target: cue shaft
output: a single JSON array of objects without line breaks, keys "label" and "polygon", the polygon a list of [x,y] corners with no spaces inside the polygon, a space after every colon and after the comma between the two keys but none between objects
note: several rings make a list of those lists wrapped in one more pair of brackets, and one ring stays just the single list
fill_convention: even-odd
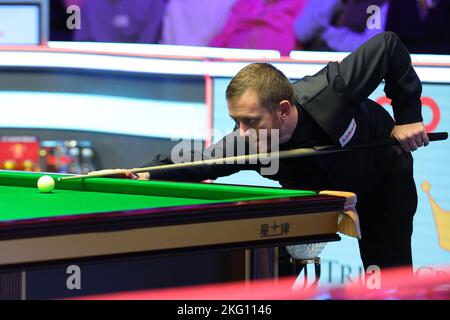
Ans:
[{"label": "cue shaft", "polygon": [[[389,138],[359,143],[344,148],[334,145],[322,146],[307,148],[301,148],[289,150],[267,153],[261,153],[246,155],[234,156],[222,158],[202,160],[198,161],[171,164],[156,166],[128,169],[111,169],[96,171],[92,173],[83,175],[77,175],[59,178],[58,180],[69,180],[109,176],[114,175],[123,175],[131,173],[152,172],[163,170],[178,169],[207,166],[212,165],[243,163],[254,161],[270,161],[274,158],[279,159],[298,158],[302,157],[332,154],[360,149],[395,145],[399,144],[397,140],[393,138]],[[437,132],[435,133],[428,133],[428,137],[430,141],[446,140],[448,137],[448,132]]]},{"label": "cue shaft", "polygon": [[[179,169],[212,165],[217,165],[231,163],[243,163],[253,161],[271,161],[272,158],[284,159],[289,158],[315,155],[321,150],[325,148],[329,148],[329,146],[322,146],[324,147],[302,148],[270,153],[262,153],[246,155],[234,156],[229,157],[203,160],[181,163],[170,164],[164,165],[138,168],[128,169],[110,169],[95,171],[93,173],[82,175],[77,175],[59,178],[58,180],[70,180],[87,178],[102,177],[114,175],[123,175],[129,173],[154,172],[162,170]],[[345,149],[338,150],[320,151],[320,154],[325,154],[349,151]]]}]

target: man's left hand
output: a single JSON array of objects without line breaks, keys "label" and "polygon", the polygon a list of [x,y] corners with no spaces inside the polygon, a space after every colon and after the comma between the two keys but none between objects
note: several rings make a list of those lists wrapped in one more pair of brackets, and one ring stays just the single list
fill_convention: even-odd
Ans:
[{"label": "man's left hand", "polygon": [[135,173],[130,172],[132,171],[127,171],[125,174],[125,178],[135,180],[150,180],[150,174],[149,172]]},{"label": "man's left hand", "polygon": [[401,125],[396,125],[391,132],[391,136],[398,140],[403,151],[408,152],[417,150],[420,147],[429,145],[429,140],[423,122],[418,122],[416,123]]}]

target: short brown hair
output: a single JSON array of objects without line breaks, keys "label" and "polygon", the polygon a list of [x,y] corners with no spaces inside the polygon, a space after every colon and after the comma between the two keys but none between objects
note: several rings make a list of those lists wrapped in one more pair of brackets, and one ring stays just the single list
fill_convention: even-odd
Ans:
[{"label": "short brown hair", "polygon": [[288,78],[279,70],[270,64],[268,63],[253,63],[241,69],[231,81],[228,86],[226,92],[226,99],[229,101],[244,94],[248,89],[256,93],[262,105],[268,108],[275,109],[281,100],[287,100],[295,105],[296,97],[294,89]]}]

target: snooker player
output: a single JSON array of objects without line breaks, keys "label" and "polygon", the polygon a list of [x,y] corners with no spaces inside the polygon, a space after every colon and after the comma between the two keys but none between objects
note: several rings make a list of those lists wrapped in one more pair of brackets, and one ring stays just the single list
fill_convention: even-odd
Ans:
[{"label": "snooker player", "polygon": [[[362,149],[330,155],[300,158],[281,159],[277,173],[266,177],[278,181],[283,187],[319,190],[330,189],[353,192],[357,194],[362,238],[359,243],[361,257],[365,268],[374,264],[382,268],[407,265],[412,266],[411,239],[413,228],[413,218],[417,204],[417,195],[413,174],[413,160],[411,152],[429,143],[421,115],[421,95],[422,85],[411,64],[410,55],[395,33],[385,32],[374,37],[339,63],[331,62],[314,76],[308,76],[292,84],[282,73],[270,64],[262,63],[251,64],[241,70],[231,81],[226,92],[229,113],[236,123],[235,131],[229,135],[244,137],[252,130],[257,132],[261,129],[279,129],[279,150],[286,150],[310,146],[334,144],[344,147],[355,143],[390,137],[397,139],[401,147],[396,146]],[[159,171],[150,174],[152,179],[183,181],[200,181],[228,175],[243,169],[258,169],[258,165],[227,164],[216,166]],[[395,122],[383,108],[367,98],[384,79],[386,96],[391,99]],[[159,155],[151,165],[159,165],[173,163],[171,157]],[[214,154],[214,150],[226,148],[227,144],[221,141],[209,147],[210,151],[204,154]],[[149,173],[131,174],[133,179],[149,179]]]}]

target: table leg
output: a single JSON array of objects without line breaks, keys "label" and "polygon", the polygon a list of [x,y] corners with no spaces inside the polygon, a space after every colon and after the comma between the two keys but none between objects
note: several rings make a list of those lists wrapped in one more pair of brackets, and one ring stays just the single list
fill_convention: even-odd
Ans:
[{"label": "table leg", "polygon": [[245,252],[245,278],[247,282],[252,280],[265,279],[276,279],[278,276],[278,248],[269,248],[247,249]]},{"label": "table leg", "polygon": [[321,258],[318,257],[311,259],[297,259],[291,258],[291,262],[293,266],[294,272],[297,277],[300,276],[301,272],[304,271],[304,281],[301,289],[305,289],[307,287],[308,283],[308,264],[313,264],[314,266],[315,278],[313,282],[311,283],[310,288],[317,288],[320,279],[321,273],[321,264],[320,259]]},{"label": "table leg", "polygon": [[26,271],[19,272],[10,272],[0,273],[0,300],[26,300]]}]

